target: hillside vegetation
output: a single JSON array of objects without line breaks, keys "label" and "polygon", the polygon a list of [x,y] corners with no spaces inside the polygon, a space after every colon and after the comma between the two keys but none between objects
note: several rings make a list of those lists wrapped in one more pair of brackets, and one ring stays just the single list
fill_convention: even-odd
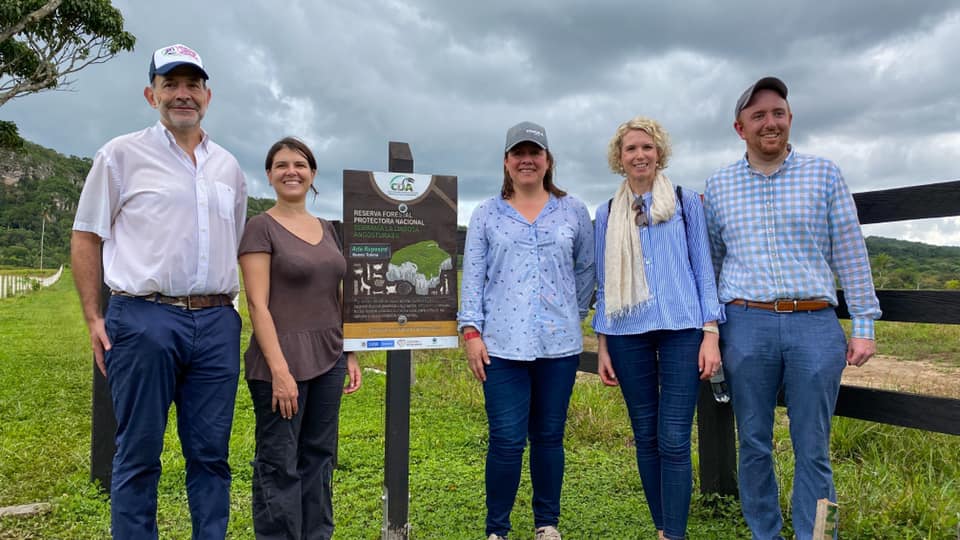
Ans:
[{"label": "hillside vegetation", "polygon": [[[69,247],[71,230],[81,189],[92,162],[91,158],[64,155],[25,140],[23,146],[15,149],[0,148],[0,266],[50,268],[69,263]],[[261,213],[274,204],[270,199],[248,198],[248,217]],[[43,240],[43,260],[41,265],[40,256],[41,236]]]},{"label": "hillside vegetation", "polygon": [[[92,162],[90,158],[68,156],[26,141],[20,149],[0,149],[0,266],[40,268],[40,243],[43,235],[44,251],[43,267],[50,268],[69,263],[69,238],[80,190]],[[876,287],[891,289],[960,289],[960,247],[944,247],[879,237],[868,237],[867,241]],[[273,205],[273,200],[250,198],[248,202],[248,217],[261,213]]]}]

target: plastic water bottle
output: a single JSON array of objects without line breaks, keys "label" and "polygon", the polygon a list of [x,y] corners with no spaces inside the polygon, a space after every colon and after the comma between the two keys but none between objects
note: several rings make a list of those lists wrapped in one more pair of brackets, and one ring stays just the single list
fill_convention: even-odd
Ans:
[{"label": "plastic water bottle", "polygon": [[721,368],[709,379],[713,396],[716,402],[721,403],[728,403],[730,400],[730,396],[723,369]]}]

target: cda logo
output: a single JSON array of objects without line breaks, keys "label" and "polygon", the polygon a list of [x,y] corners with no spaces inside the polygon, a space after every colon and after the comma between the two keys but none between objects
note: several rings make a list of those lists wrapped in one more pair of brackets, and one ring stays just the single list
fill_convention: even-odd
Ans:
[{"label": "cda logo", "polygon": [[399,193],[413,193],[415,190],[415,179],[409,176],[403,175],[395,175],[390,181],[389,187],[392,192]]}]

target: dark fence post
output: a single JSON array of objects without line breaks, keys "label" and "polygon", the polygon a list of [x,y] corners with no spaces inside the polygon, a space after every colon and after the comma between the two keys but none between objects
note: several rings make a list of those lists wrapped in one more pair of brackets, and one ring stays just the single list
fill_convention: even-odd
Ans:
[{"label": "dark fence post", "polygon": [[[411,350],[392,350],[387,352],[386,421],[385,464],[383,494],[384,516],[383,540],[404,540],[408,538],[410,528],[408,523],[409,501],[409,445],[411,362]],[[389,148],[389,172],[413,173],[413,159],[408,143],[390,141]]]},{"label": "dark fence post", "polygon": [[[109,388],[105,377],[101,374],[94,361],[93,368],[91,443],[90,482],[99,482],[103,490],[109,494],[111,489],[112,467],[112,459],[115,452],[115,444],[116,422]],[[101,314],[105,315],[110,295],[109,289],[103,283],[101,292],[100,305]]]},{"label": "dark fence post", "polygon": [[702,494],[714,493],[722,495],[738,496],[737,477],[737,458],[735,440],[734,417],[730,403],[722,404],[715,402],[709,382],[701,382],[698,400],[697,426],[700,473],[700,490]]}]

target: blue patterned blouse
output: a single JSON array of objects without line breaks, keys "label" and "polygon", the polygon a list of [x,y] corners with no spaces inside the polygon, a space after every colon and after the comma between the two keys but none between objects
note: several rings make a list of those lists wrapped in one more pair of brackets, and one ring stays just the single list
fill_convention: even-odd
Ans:
[{"label": "blue patterned blouse", "polygon": [[463,267],[459,327],[473,326],[480,330],[489,355],[514,360],[528,360],[568,356],[582,352],[582,334],[580,322],[587,315],[595,281],[593,233],[589,213],[582,202],[570,196],[558,198],[552,195],[533,223],[528,222],[519,212],[499,196],[484,201],[473,212],[467,233]]}]

